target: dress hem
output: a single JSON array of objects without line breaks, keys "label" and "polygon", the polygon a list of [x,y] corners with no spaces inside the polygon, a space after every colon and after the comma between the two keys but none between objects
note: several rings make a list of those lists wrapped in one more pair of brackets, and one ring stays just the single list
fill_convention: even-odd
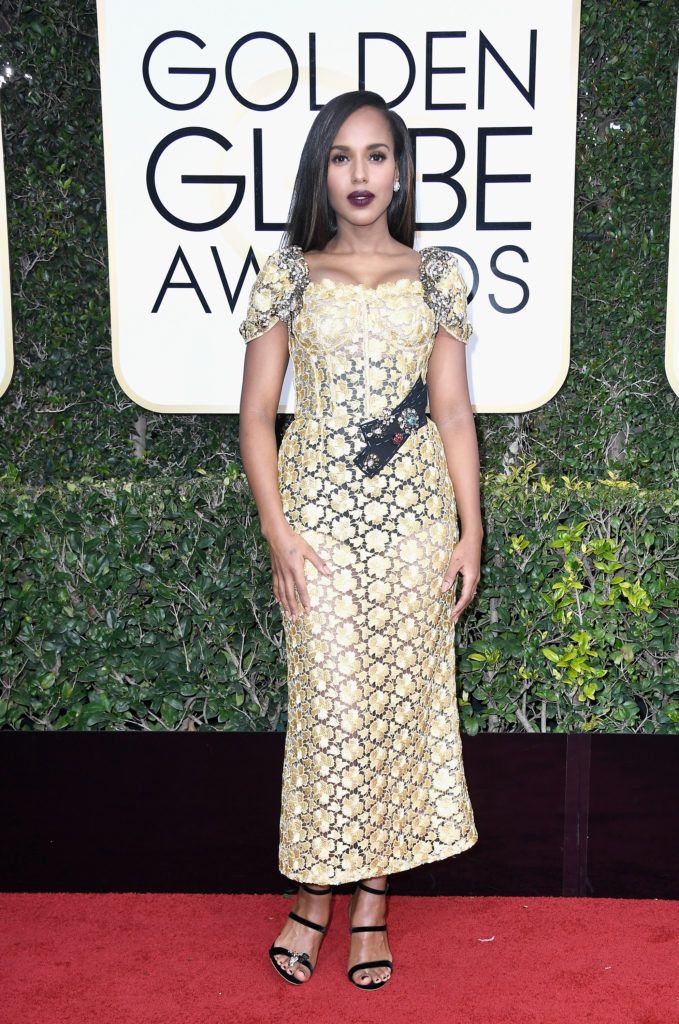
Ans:
[{"label": "dress hem", "polygon": [[319,872],[315,871],[303,873],[288,873],[279,863],[279,870],[287,878],[309,884],[324,885],[339,885],[409,870],[426,864],[433,863],[458,855],[474,846],[478,841],[478,833],[474,832],[471,836],[467,836],[464,840],[445,848],[447,852],[429,856],[422,859],[408,862],[390,860],[374,868],[364,868],[357,871],[347,871],[341,872],[328,879],[327,874],[323,877],[318,877]]}]

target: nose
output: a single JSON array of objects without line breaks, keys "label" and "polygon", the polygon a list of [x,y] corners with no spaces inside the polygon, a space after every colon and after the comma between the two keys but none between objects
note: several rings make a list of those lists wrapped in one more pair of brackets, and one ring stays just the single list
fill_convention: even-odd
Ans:
[{"label": "nose", "polygon": [[355,164],[353,176],[353,181],[357,182],[366,181],[366,175],[363,163],[362,164],[360,161]]}]

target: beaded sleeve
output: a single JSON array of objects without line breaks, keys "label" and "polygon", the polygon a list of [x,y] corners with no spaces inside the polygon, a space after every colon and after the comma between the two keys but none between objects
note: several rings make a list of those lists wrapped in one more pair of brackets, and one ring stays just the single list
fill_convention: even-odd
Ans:
[{"label": "beaded sleeve", "polygon": [[442,326],[460,341],[467,343],[473,331],[467,312],[467,288],[459,268],[456,256],[447,250],[434,246],[423,249],[421,254],[422,264],[421,273],[426,299],[435,314],[437,327]]},{"label": "beaded sleeve", "polygon": [[292,317],[300,303],[306,283],[307,269],[299,246],[288,246],[274,251],[267,259],[257,275],[250,293],[245,319],[239,324],[239,331],[246,344],[254,338],[264,333],[280,319],[289,325]]}]

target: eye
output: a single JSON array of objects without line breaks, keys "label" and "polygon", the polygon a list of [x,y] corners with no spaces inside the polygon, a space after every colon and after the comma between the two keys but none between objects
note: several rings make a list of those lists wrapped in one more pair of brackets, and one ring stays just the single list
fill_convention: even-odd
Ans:
[{"label": "eye", "polygon": [[[386,154],[380,151],[376,151],[370,154],[371,158],[377,158],[372,162],[383,162],[386,158]],[[335,164],[342,162],[348,158],[346,154],[335,154],[330,158],[330,162]]]}]

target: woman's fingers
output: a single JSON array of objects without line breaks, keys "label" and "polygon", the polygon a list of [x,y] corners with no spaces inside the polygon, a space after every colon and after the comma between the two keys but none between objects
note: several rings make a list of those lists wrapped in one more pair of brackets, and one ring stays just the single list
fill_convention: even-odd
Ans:
[{"label": "woman's fingers", "polygon": [[274,596],[281,605],[286,616],[295,620],[300,613],[298,607],[298,597],[307,615],[312,608],[304,568],[304,559],[309,559],[322,574],[332,576],[332,571],[325,561],[308,542],[296,535],[296,543],[293,547],[287,546],[284,554],[272,552],[274,587]]},{"label": "woman's fingers", "polygon": [[303,542],[302,558],[301,564],[294,567],[293,572],[293,579],[300,601],[303,606],[306,613],[309,614],[311,610],[311,606],[306,577],[304,570],[304,559],[310,560],[319,571],[325,575],[331,576],[332,572],[325,562],[308,542]]},{"label": "woman's fingers", "polygon": [[470,573],[465,576],[463,572],[463,586],[461,595],[452,610],[452,621],[456,624],[461,613],[471,601],[475,595],[478,581],[478,577],[473,577]]},{"label": "woman's fingers", "polygon": [[289,601],[287,589],[285,585],[284,577],[281,576],[280,584],[279,584],[277,601],[279,602],[283,615],[287,617],[291,616],[291,610],[289,605]]},{"label": "woman's fingers", "polygon": [[445,593],[454,585],[456,576],[456,572],[450,573],[449,569],[443,578],[440,589],[440,593]]},{"label": "woman's fingers", "polygon": [[287,572],[284,577],[285,606],[289,617],[295,619],[297,615],[297,604],[295,591],[296,585],[295,575],[291,572]]},{"label": "woman's fingers", "polygon": [[272,568],[273,590],[275,600],[280,604],[282,611],[287,617],[291,616],[294,606],[294,581],[284,569],[279,558],[278,559],[272,551]]},{"label": "woman's fingers", "polygon": [[451,558],[446,571],[441,581],[440,592],[442,594],[447,592],[455,583],[457,574],[461,567],[461,563],[454,552]]},{"label": "woman's fingers", "polygon": [[294,573],[293,579],[296,589],[299,596],[299,600],[304,607],[304,611],[308,614],[311,608],[305,574],[304,574],[303,568]]},{"label": "woman's fingers", "polygon": [[322,558],[308,542],[305,542],[305,556],[315,565],[318,570],[326,575],[330,576],[332,575],[332,571],[325,561]]},{"label": "woman's fingers", "polygon": [[441,582],[440,594],[447,593],[455,583],[458,573],[462,574],[463,584],[461,594],[451,612],[452,621],[456,623],[461,613],[474,598],[480,577],[480,567],[478,563],[478,559],[469,552],[462,542],[459,542],[451,557],[449,564]]}]

